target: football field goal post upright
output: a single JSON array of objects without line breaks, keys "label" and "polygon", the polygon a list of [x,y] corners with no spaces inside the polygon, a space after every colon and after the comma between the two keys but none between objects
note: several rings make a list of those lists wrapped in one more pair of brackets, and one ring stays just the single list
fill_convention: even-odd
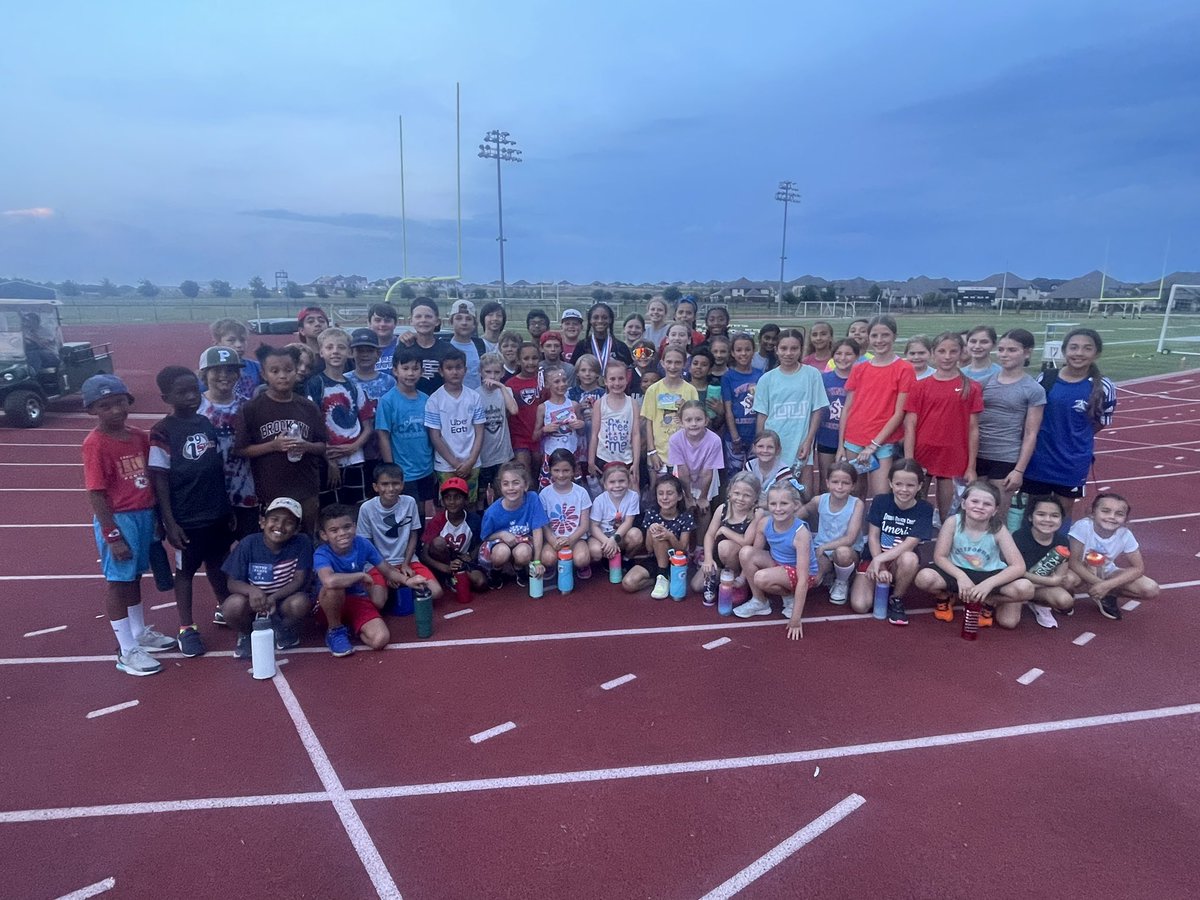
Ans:
[{"label": "football field goal post upright", "polygon": [[[1200,285],[1173,284],[1170,290],[1164,312],[1164,316],[1156,351],[1157,353],[1172,352],[1165,347],[1167,339],[1169,326],[1173,310],[1178,294],[1183,293],[1189,293],[1196,296],[1200,296]],[[1198,339],[1192,336],[1192,342]]]},{"label": "football field goal post upright", "polygon": [[402,277],[390,285],[384,297],[384,303],[391,303],[393,292],[401,285],[419,282],[433,282],[461,284],[463,269],[461,179],[461,84],[456,82],[456,117],[455,146],[454,151],[456,166],[456,250],[457,270],[455,274],[447,275],[415,276],[409,274],[408,261],[403,118],[399,116],[399,153],[402,231]]}]

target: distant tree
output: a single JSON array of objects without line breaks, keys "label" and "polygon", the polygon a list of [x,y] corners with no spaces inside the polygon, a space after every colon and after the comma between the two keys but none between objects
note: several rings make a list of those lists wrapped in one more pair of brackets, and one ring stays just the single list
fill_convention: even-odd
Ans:
[{"label": "distant tree", "polygon": [[813,284],[804,285],[800,293],[799,300],[808,303],[815,303],[820,301],[820,294]]},{"label": "distant tree", "polygon": [[415,289],[409,284],[406,283],[401,285],[398,293],[401,299],[410,300],[415,299],[417,295]]},{"label": "distant tree", "polygon": [[252,297],[259,299],[264,299],[271,296],[271,291],[265,284],[263,280],[260,276],[255,276],[248,282]]},{"label": "distant tree", "polygon": [[316,288],[316,296],[321,299],[328,299],[328,291],[324,285],[318,285]]},{"label": "distant tree", "polygon": [[99,292],[101,296],[108,297],[118,296],[119,292],[118,288],[109,278],[105,277],[102,281],[99,287]]},{"label": "distant tree", "polygon": [[359,289],[351,285],[347,284],[344,289],[344,293],[347,298],[355,298],[359,295]]},{"label": "distant tree", "polygon": [[68,280],[61,283],[58,288],[59,292],[65,296],[70,297],[75,297],[81,295],[81,290],[77,284],[72,280]]},{"label": "distant tree", "polygon": [[286,294],[289,299],[302,299],[305,295],[304,289],[296,282],[288,280],[286,287]]},{"label": "distant tree", "polygon": [[224,298],[228,298],[232,296],[232,289],[229,282],[221,280],[211,280],[210,285],[211,291],[215,297]]},{"label": "distant tree", "polygon": [[160,289],[146,278],[139,281],[137,288],[137,293],[142,296],[148,298],[152,298],[156,296],[160,293]]},{"label": "distant tree", "polygon": [[641,299],[644,301],[649,301],[654,296],[650,293],[646,292],[641,294]]},{"label": "distant tree", "polygon": [[187,298],[194,299],[199,296],[200,286],[195,280],[186,280],[180,283],[179,288],[180,292]]},{"label": "distant tree", "polygon": [[931,291],[922,295],[922,303],[927,308],[939,308],[944,304],[945,298],[943,295],[935,291]]},{"label": "distant tree", "polygon": [[821,291],[821,298],[828,303],[835,303],[838,299],[838,293],[836,288],[831,284],[825,286]]},{"label": "distant tree", "polygon": [[673,304],[678,302],[682,295],[681,291],[674,285],[670,285],[662,291],[663,299],[669,304]]},{"label": "distant tree", "polygon": [[793,306],[799,303],[800,297],[798,293],[792,290],[788,289],[781,294],[784,301]]},{"label": "distant tree", "polygon": [[488,291],[484,288],[480,287],[472,290],[471,295],[473,299],[481,300],[488,298]]},{"label": "distant tree", "polygon": [[868,299],[873,302],[879,302],[883,293],[882,288],[877,284],[872,284],[868,292]]}]

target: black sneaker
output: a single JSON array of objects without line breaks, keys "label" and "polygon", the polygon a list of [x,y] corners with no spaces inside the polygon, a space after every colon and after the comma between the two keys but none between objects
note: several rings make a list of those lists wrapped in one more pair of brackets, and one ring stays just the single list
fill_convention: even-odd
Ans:
[{"label": "black sneaker", "polygon": [[518,586],[522,588],[528,588],[529,584],[528,568],[521,567],[516,570],[515,579]]},{"label": "black sneaker", "polygon": [[503,578],[498,572],[492,571],[487,574],[487,585],[490,590],[499,590],[503,585]]},{"label": "black sneaker", "polygon": [[1097,602],[1099,608],[1102,615],[1111,620],[1121,620],[1122,614],[1115,596],[1110,594],[1100,598]]},{"label": "black sneaker", "polygon": [[247,632],[238,634],[234,655],[238,659],[252,659],[251,638],[251,634]]},{"label": "black sneaker", "polygon": [[909,624],[905,607],[901,599],[894,596],[888,599],[887,614],[888,620],[891,624],[899,626],[905,626]]},{"label": "black sneaker", "polygon": [[219,606],[215,610],[213,616],[213,623],[219,626],[228,627],[221,609]]},{"label": "black sneaker", "polygon": [[284,651],[295,647],[300,644],[300,637],[297,629],[293,627],[288,627],[281,622],[275,630],[275,646],[278,651]]}]

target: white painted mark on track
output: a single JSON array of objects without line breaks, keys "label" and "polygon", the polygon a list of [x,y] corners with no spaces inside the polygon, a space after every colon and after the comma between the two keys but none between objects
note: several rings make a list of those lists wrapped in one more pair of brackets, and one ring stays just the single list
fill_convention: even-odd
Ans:
[{"label": "white painted mark on track", "polygon": [[442,617],[447,620],[448,620],[474,613],[473,608],[466,608],[447,613]]},{"label": "white painted mark on track", "polygon": [[91,711],[86,714],[86,719],[92,719],[104,716],[138,706],[140,701],[136,700],[132,700],[111,706]]},{"label": "white painted mark on track", "polygon": [[611,690],[636,679],[636,675],[629,673],[601,684],[601,689],[607,691]]},{"label": "white painted mark on track", "polygon": [[1017,679],[1017,682],[1023,685],[1029,685],[1044,674],[1043,670],[1035,667],[1029,670]]},{"label": "white painted mark on track", "polygon": [[[281,659],[277,659],[275,664],[277,668],[286,664],[290,661],[288,660],[290,659],[285,658]],[[253,674],[253,669],[252,667],[246,670],[247,674]]]},{"label": "white painted mark on track", "polygon": [[755,881],[859,808],[867,801],[859,794],[851,794],[819,817],[806,825],[745,868],[705,895],[701,900],[725,900],[739,893]]},{"label": "white painted mark on track", "polygon": [[89,898],[97,896],[110,890],[115,887],[116,881],[112,876],[103,880],[79,889],[68,894],[62,896],[57,900],[86,900]]},{"label": "white painted mark on track", "polygon": [[164,603],[160,604],[150,607],[151,610],[154,611],[176,606],[176,601],[171,601]]},{"label": "white painted mark on track", "polygon": [[33,631],[23,634],[25,638],[35,637],[65,630],[68,628],[67,624]]},{"label": "white painted mark on track", "polygon": [[1140,606],[1140,601],[1134,600],[1130,600],[1122,605],[1121,609],[1125,611],[1132,611]]},{"label": "white painted mark on track", "polygon": [[728,637],[722,637],[709,642],[702,645],[703,649],[710,650],[724,645],[731,642],[732,639]]},{"label": "white painted mark on track", "polygon": [[1085,645],[1095,638],[1095,634],[1091,632],[1084,632],[1072,641],[1073,644],[1077,646],[1083,646]]},{"label": "white painted mark on track", "polygon": [[472,735],[469,738],[471,742],[477,744],[514,729],[517,727],[514,722],[509,721]]}]

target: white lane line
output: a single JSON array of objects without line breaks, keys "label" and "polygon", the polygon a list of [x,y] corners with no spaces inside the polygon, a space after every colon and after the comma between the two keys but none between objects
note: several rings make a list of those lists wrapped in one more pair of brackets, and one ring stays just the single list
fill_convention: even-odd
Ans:
[{"label": "white lane line", "polygon": [[1138,476],[1106,479],[1108,485],[1125,482],[1151,480],[1156,479],[1189,476],[1200,474],[1200,470],[1193,470],[1181,472],[1160,474],[1147,476]]},{"label": "white lane line", "polygon": [[37,463],[15,462],[0,462],[0,466],[29,468],[34,467],[82,467],[82,462],[78,463]]},{"label": "white lane line", "polygon": [[742,870],[704,896],[701,900],[726,900],[738,893],[866,803],[865,799],[857,794],[851,794],[816,819],[809,823]]},{"label": "white lane line", "polygon": [[0,489],[0,492],[34,492],[38,493],[55,492],[68,492],[83,495],[83,489],[80,487],[70,488],[48,487],[5,487]]},{"label": "white lane line", "polygon": [[636,679],[636,675],[630,673],[601,684],[601,689],[607,691],[611,690]]},{"label": "white lane line", "polygon": [[132,700],[111,706],[91,711],[86,714],[86,719],[93,719],[138,706],[140,701],[136,700]]},{"label": "white lane line", "polygon": [[160,604],[150,607],[151,611],[155,611],[167,608],[176,606],[176,601],[172,601]]},{"label": "white lane line", "polygon": [[1121,609],[1125,611],[1132,611],[1140,606],[1140,601],[1134,600],[1130,600],[1122,605]]},{"label": "white lane line", "polygon": [[9,529],[48,528],[83,528],[92,529],[94,525],[87,523],[67,523],[65,524],[1,524],[0,528]]},{"label": "white lane line", "polygon": [[1084,632],[1072,641],[1073,644],[1077,646],[1083,646],[1085,645],[1095,638],[1095,634],[1091,632]]},{"label": "white lane line", "polygon": [[442,617],[447,620],[448,620],[474,613],[473,608],[465,608],[453,612],[447,613]]},{"label": "white lane line", "polygon": [[509,721],[470,736],[469,740],[473,743],[477,744],[516,728],[515,722]]},{"label": "white lane line", "polygon": [[103,574],[75,574],[73,575],[18,575],[0,576],[0,581],[39,581],[103,579]]},{"label": "white lane line", "polygon": [[1200,580],[1192,580],[1192,581],[1164,584],[1160,585],[1161,590],[1185,588],[1200,585]]},{"label": "white lane line", "polygon": [[82,444],[54,443],[7,442],[0,442],[0,447],[24,447],[40,449],[49,447],[52,448],[67,448],[80,449]]},{"label": "white lane line", "polygon": [[1162,464],[1158,464],[1154,466],[1155,471],[1156,470],[1160,470],[1166,467]]},{"label": "white lane line", "polygon": [[62,896],[57,900],[85,900],[92,897],[97,896],[110,890],[115,886],[116,882],[114,877],[110,877]]},{"label": "white lane line", "polygon": [[62,625],[44,629],[32,631],[24,634],[23,637],[28,638],[66,630],[69,627],[66,625]]},{"label": "white lane line", "polygon": [[1017,682],[1023,685],[1029,685],[1044,674],[1043,670],[1035,667],[1029,670],[1017,679]]},{"label": "white lane line", "polygon": [[327,793],[360,860],[367,872],[381,900],[402,900],[401,895],[369,833],[352,803],[347,797],[344,787],[284,675],[280,670],[272,680],[295,727],[303,745]]},{"label": "white lane line", "polygon": [[[286,658],[281,659],[277,659],[275,663],[276,667],[282,666],[288,663],[290,661]],[[252,667],[246,670],[247,674],[253,674],[253,669]]]},{"label": "white lane line", "polygon": [[722,637],[709,642],[702,645],[703,649],[708,650],[714,649],[730,642],[731,642],[731,638],[727,637]]},{"label": "white lane line", "polygon": [[1176,514],[1151,517],[1138,518],[1127,521],[1129,524],[1133,524],[1186,518],[1190,518],[1200,516],[1200,512],[1194,512],[1192,513]]},{"label": "white lane line", "polygon": [[[739,769],[789,764],[947,746],[1171,718],[1200,715],[1200,703],[1187,705],[1125,712],[899,740],[785,753],[558,773],[356,789],[343,792],[348,800],[368,800],[534,787]],[[332,795],[324,790],[312,792],[84,806],[0,811],[0,824],[234,808],[277,806],[328,801]]]}]

